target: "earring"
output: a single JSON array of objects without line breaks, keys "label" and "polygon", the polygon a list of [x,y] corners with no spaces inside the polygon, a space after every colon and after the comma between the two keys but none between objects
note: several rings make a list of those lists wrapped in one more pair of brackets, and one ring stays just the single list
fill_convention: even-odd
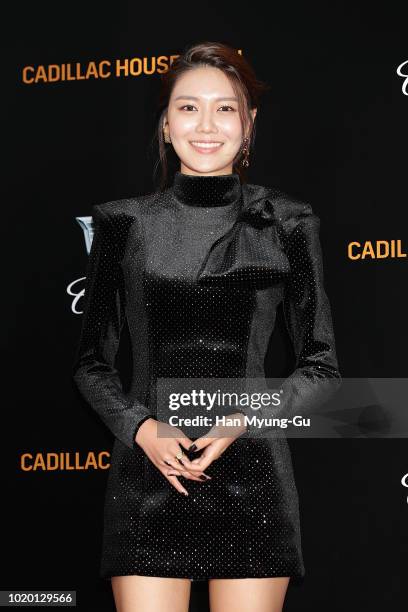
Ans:
[{"label": "earring", "polygon": [[241,163],[242,166],[247,167],[249,166],[249,160],[248,162],[249,155],[249,151],[248,146],[249,140],[246,136],[243,140],[243,145],[244,145],[241,150],[241,153],[243,156]]},{"label": "earring", "polygon": [[169,135],[165,132],[164,133],[164,139],[166,143],[171,143],[171,139]]}]

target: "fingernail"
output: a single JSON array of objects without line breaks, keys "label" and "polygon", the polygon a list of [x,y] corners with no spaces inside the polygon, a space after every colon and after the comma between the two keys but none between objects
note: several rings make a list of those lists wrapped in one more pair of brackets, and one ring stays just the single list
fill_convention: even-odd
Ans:
[{"label": "fingernail", "polygon": [[188,450],[191,451],[193,451],[197,450],[197,447],[195,443],[193,443],[189,448]]},{"label": "fingernail", "polygon": [[188,494],[186,491],[182,492],[185,493],[183,494],[187,496]]},{"label": "fingernail", "polygon": [[205,475],[201,475],[198,477],[202,480],[207,480],[207,477]]}]

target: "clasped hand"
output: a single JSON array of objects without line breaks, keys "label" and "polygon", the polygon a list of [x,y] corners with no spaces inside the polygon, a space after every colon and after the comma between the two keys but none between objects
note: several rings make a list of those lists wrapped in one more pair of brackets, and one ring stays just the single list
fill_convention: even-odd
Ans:
[{"label": "clasped hand", "polygon": [[[229,446],[241,435],[247,430],[241,413],[229,415],[229,418],[239,418],[241,425],[218,425],[211,428],[208,433],[194,441],[185,435],[180,429],[158,421],[153,418],[147,419],[139,428],[135,440],[152,462],[168,481],[173,486],[181,493],[188,495],[188,492],[177,479],[181,476],[189,480],[194,480],[202,482],[212,478],[204,472],[214,460],[218,459]],[[194,451],[202,450],[201,455],[190,461],[185,454],[179,459],[175,458],[180,452],[180,446],[189,451],[194,444]],[[168,438],[166,434],[166,428],[170,428]],[[158,428],[160,424],[160,438],[158,434]]]}]

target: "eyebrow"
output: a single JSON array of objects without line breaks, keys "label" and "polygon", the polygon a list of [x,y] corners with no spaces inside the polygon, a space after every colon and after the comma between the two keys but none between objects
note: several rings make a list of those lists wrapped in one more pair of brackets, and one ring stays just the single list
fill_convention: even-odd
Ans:
[{"label": "eyebrow", "polygon": [[[198,101],[199,99],[198,97],[185,95],[180,95],[176,97],[175,100],[184,99],[189,99]],[[219,97],[214,100],[216,101],[226,100],[233,101],[238,101],[236,97]]]}]

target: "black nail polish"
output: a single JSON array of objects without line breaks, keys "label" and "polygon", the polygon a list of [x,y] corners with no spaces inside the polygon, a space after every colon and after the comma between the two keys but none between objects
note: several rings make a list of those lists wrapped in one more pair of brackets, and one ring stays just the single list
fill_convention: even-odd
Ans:
[{"label": "black nail polish", "polygon": [[207,477],[205,475],[201,475],[198,477],[202,480],[207,480]]},{"label": "black nail polish", "polygon": [[191,451],[193,451],[197,450],[197,447],[195,443],[193,443],[189,448],[188,450]]}]

